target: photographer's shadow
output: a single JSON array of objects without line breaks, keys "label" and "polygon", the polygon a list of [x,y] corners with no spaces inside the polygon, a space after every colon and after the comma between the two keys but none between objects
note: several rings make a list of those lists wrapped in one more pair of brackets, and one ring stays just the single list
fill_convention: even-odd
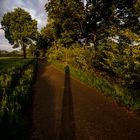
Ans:
[{"label": "photographer's shadow", "polygon": [[70,75],[70,71],[69,66],[66,66],[65,69],[65,73],[64,88],[64,92],[62,102],[61,121],[59,135],[58,140],[76,140],[75,127],[75,122],[74,118],[73,105],[72,93],[71,86]]}]

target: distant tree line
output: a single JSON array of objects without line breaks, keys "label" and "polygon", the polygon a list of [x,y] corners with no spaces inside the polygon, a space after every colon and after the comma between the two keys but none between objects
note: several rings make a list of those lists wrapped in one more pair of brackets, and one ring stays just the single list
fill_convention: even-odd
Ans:
[{"label": "distant tree line", "polygon": [[21,51],[15,50],[8,52],[10,51],[0,50],[0,57],[22,57],[22,55]]}]

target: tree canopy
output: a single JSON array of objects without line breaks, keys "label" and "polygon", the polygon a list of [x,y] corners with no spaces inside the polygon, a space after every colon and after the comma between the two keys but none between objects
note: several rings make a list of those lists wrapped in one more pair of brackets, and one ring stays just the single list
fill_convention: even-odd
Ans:
[{"label": "tree canopy", "polygon": [[119,36],[120,39],[124,41],[124,35],[122,35],[120,31],[123,30],[129,29],[129,31],[134,33],[139,34],[140,25],[139,18],[140,17],[139,10],[140,9],[138,6],[139,2],[134,0],[109,0],[111,1],[105,0],[99,0],[101,1],[95,0],[87,0],[86,7],[86,28],[85,33],[86,31],[86,36],[90,38],[90,36],[92,36],[92,40],[96,49],[97,45],[97,44],[103,42],[100,40],[103,40],[109,37],[115,36]]},{"label": "tree canopy", "polygon": [[58,43],[66,47],[71,44],[78,40],[78,38],[81,33],[82,22],[84,17],[84,7],[83,3],[79,0],[54,0],[56,1],[50,0],[46,5],[46,10],[48,13],[48,17],[51,22],[52,26],[55,36],[55,40],[57,40],[57,44]]},{"label": "tree canopy", "polygon": [[19,8],[17,8],[13,11],[9,12],[4,15],[1,22],[2,28],[5,32],[5,36],[8,40],[11,45],[13,45],[14,48],[16,48],[20,46],[23,50],[24,58],[26,58],[26,49],[27,45],[31,44],[32,42],[32,41],[36,40],[37,36],[37,21],[32,19],[31,15],[23,9]]},{"label": "tree canopy", "polygon": [[[51,44],[54,46],[58,45],[57,49],[54,53],[62,55],[61,51],[64,51],[61,46],[72,48],[76,47],[77,41],[83,39],[86,43],[85,48],[89,48],[87,46],[92,43],[92,49],[85,49],[85,53],[81,58],[80,54],[74,56],[72,57],[76,57],[75,62],[77,66],[81,64],[82,61],[87,63],[85,67],[90,67],[92,69],[96,69],[97,71],[106,72],[110,77],[115,76],[119,83],[124,86],[132,87],[136,87],[138,84],[140,64],[140,60],[139,56],[140,52],[139,50],[140,36],[140,0],[84,0],[86,1],[78,0],[49,0],[45,7],[48,14],[48,21],[47,25],[51,30],[53,34],[55,43]],[[52,58],[54,58],[53,49],[51,49]],[[86,50],[89,50],[88,54],[86,54]],[[80,46],[78,50],[80,53]],[[60,51],[60,53],[57,52]]]}]

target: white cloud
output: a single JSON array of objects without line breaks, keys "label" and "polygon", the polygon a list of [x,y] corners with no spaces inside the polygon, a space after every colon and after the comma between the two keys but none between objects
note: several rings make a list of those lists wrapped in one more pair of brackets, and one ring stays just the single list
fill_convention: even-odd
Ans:
[{"label": "white cloud", "polygon": [[6,44],[0,44],[0,50],[5,50],[10,51],[14,50],[12,48],[12,46],[9,46],[11,45],[4,43]]},{"label": "white cloud", "polygon": [[4,31],[2,30],[0,30],[0,50],[8,50],[8,51],[12,50],[12,46],[10,45],[8,41],[4,36]]}]

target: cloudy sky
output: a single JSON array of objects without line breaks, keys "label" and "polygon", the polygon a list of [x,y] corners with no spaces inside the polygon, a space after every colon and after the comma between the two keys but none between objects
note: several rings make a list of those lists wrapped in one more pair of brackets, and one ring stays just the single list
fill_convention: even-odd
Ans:
[{"label": "cloudy sky", "polygon": [[[38,29],[41,29],[41,27],[45,26],[46,22],[46,18],[47,16],[45,11],[44,6],[47,2],[47,0],[0,0],[0,23],[4,14],[5,13],[6,13],[13,10],[14,8],[19,7],[23,8],[24,9],[29,12],[33,19],[36,19],[38,23]],[[12,46],[9,44],[7,39],[5,39],[3,30],[0,29],[0,50],[12,50]],[[1,28],[1,24],[0,26]]]}]

